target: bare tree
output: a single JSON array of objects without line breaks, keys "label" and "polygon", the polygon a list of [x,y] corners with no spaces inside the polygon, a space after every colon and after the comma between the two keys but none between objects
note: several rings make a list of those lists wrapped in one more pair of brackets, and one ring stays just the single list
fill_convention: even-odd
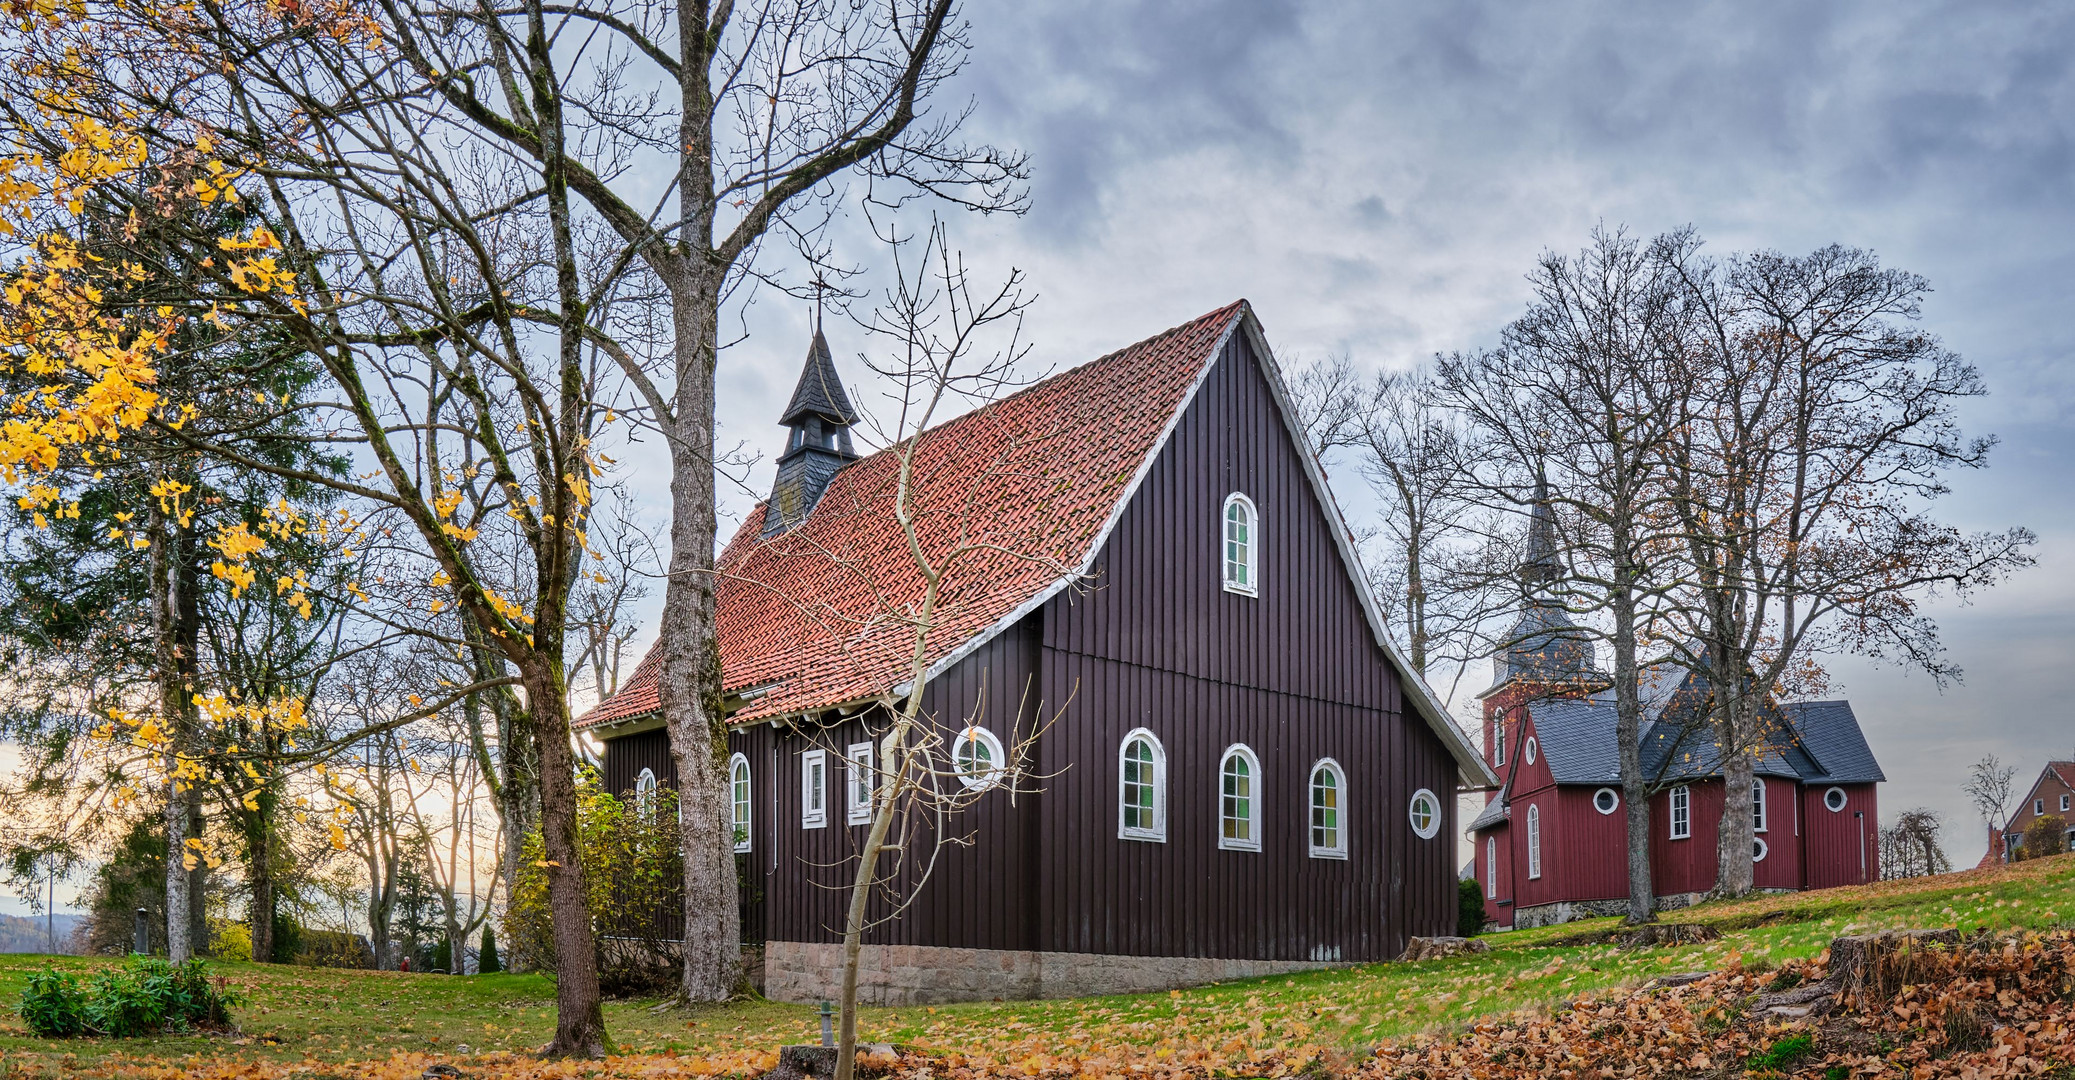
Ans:
[{"label": "bare tree", "polygon": [[[1932,336],[1912,327],[1929,284],[1916,275],[1881,267],[1871,253],[1833,245],[1799,258],[1766,251],[1718,262],[1701,256],[1698,237],[1688,229],[1659,239],[1651,256],[1676,289],[1679,375],[1662,404],[1673,420],[1664,448],[1665,513],[1676,520],[1686,564],[1685,604],[1712,689],[1715,733],[1732,799],[1751,789],[1754,755],[1785,735],[1771,702],[1817,674],[1822,654],[1852,651],[1920,667],[1941,683],[1957,677],[1921,604],[1932,595],[1967,595],[2031,563],[2032,535],[2024,528],[1968,535],[1929,516],[1924,507],[1946,491],[1942,475],[1952,468],[1982,468],[1994,440],[1962,438],[1954,410],[1985,391],[1973,368]],[[1753,817],[1725,812],[1719,832],[1717,894],[1740,896],[1753,887]]]},{"label": "bare tree", "polygon": [[1994,847],[1993,837],[2007,828],[2009,806],[2016,769],[2001,762],[1995,754],[1988,754],[1969,768],[1969,777],[1962,789],[1984,820],[1991,837],[1991,851]]},{"label": "bare tree", "polygon": [[1640,677],[1655,609],[1677,572],[1668,561],[1659,526],[1662,514],[1661,451],[1673,420],[1659,403],[1674,385],[1663,347],[1671,311],[1663,278],[1640,243],[1618,231],[1599,230],[1575,258],[1547,252],[1528,278],[1535,294],[1526,313],[1506,328],[1501,349],[1443,359],[1438,372],[1445,401],[1469,415],[1499,468],[1488,488],[1500,494],[1534,484],[1533,512],[1547,515],[1548,527],[1565,529],[1564,552],[1529,552],[1530,584],[1554,595],[1528,599],[1528,603],[1557,603],[1579,614],[1604,614],[1607,630],[1551,631],[1605,638],[1611,648],[1621,784],[1626,805],[1628,920],[1641,923],[1655,918],[1649,857],[1649,779],[1642,770]]},{"label": "bare tree", "polygon": [[1322,460],[1333,450],[1359,445],[1362,424],[1364,382],[1348,355],[1341,352],[1311,362],[1292,357],[1286,381],[1292,404],[1304,428],[1305,444],[1311,453]]},{"label": "bare tree", "polygon": [[1951,872],[1952,865],[1938,841],[1942,823],[1936,813],[1924,808],[1916,808],[1899,814],[1894,824],[1882,830],[1880,836],[1880,867],[1882,879],[1887,880],[1927,876]]}]

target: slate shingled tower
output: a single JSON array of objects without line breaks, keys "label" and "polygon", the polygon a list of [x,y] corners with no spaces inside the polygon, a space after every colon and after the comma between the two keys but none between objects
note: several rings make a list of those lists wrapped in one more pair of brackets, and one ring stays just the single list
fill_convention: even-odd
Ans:
[{"label": "slate shingled tower", "polygon": [[1528,534],[1526,556],[1518,572],[1527,599],[1519,619],[1506,636],[1504,649],[1495,657],[1495,688],[1515,680],[1579,684],[1591,682],[1596,676],[1591,639],[1571,619],[1562,601],[1550,594],[1550,585],[1562,576],[1555,517],[1546,478],[1538,475]]},{"label": "slate shingled tower", "polygon": [[836,371],[828,344],[817,326],[800,380],[779,422],[790,429],[785,450],[778,460],[778,471],[762,532],[765,537],[785,531],[805,519],[839,470],[856,459],[849,428],[859,419]]}]

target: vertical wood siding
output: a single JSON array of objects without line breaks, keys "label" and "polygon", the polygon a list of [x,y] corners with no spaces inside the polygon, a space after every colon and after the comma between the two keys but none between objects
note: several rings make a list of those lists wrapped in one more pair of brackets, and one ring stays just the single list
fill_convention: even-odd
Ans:
[{"label": "vertical wood siding", "polygon": [[[1436,737],[1404,708],[1398,680],[1372,638],[1300,459],[1244,342],[1236,339],[1218,361],[1097,559],[1095,588],[1056,599],[1045,608],[1043,667],[1048,699],[1074,698],[1069,718],[1046,740],[1046,767],[1057,772],[1044,798],[1040,926],[1042,948],[1063,951],[1242,958],[1377,960],[1397,955],[1408,935],[1453,932],[1455,767]],[[1124,734],[1138,726],[1155,732],[1167,753],[1168,830],[1164,844],[1118,838],[1118,756]],[[1246,743],[1261,758],[1261,852],[1219,850],[1216,769],[1231,743]],[[1334,757],[1347,771],[1348,860],[1312,858],[1308,853],[1308,778],[1318,758]],[[1259,509],[1259,596],[1222,590],[1221,513],[1228,494],[1244,492]],[[1409,829],[1409,799],[1421,786],[1436,793],[1444,815],[1440,833],[1424,841]]]},{"label": "vertical wood siding", "polygon": [[[1876,786],[1872,784],[1841,785],[1848,796],[1844,810],[1832,813],[1822,800],[1831,785],[1810,785],[1803,790],[1801,801],[1807,888],[1823,888],[1878,880],[1878,817]],[[1861,854],[1863,850],[1865,878],[1861,878]]]},{"label": "vertical wood siding", "polygon": [[[1373,961],[1397,956],[1409,936],[1452,933],[1455,921],[1455,765],[1437,736],[1405,711],[1398,679],[1370,632],[1294,443],[1243,340],[1234,339],[1211,372],[1097,559],[1093,587],[1067,592],[945,673],[927,690],[926,705],[949,730],[973,715],[998,735],[1066,706],[1030,762],[1043,793],[985,798],[954,827],[971,845],[947,849],[910,910],[867,935],[875,943],[1244,959]],[[870,714],[821,727],[755,726],[730,738],[752,763],[757,791],[753,858],[771,940],[838,941],[853,857],[866,828],[844,824],[842,749],[880,726]],[[1124,733],[1142,725],[1158,734],[1167,755],[1167,842],[1118,839],[1118,754]],[[1261,852],[1218,849],[1217,766],[1229,744],[1246,743],[1260,759]],[[1227,494],[1244,491],[1258,507],[1259,597],[1221,589],[1221,512]],[[1330,756],[1344,768],[1347,860],[1308,855],[1308,779],[1314,762]],[[828,825],[800,827],[801,753],[816,746],[830,753]],[[638,735],[608,742],[607,776],[626,786],[655,750]],[[1411,832],[1408,802],[1419,787],[1435,792],[1443,820],[1432,840]],[[871,916],[893,914],[881,898]]]}]

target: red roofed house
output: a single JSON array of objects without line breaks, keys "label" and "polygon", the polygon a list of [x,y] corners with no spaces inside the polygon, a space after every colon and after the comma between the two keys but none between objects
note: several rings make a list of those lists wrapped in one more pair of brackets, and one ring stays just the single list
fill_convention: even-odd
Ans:
[{"label": "red roofed house", "polygon": [[[953,758],[1002,761],[1002,746],[1055,712],[1027,764],[1042,792],[982,799],[955,827],[974,843],[947,848],[910,909],[868,933],[861,994],[882,1004],[1147,990],[1397,956],[1410,936],[1455,932],[1455,793],[1497,781],[1430,692],[1392,648],[1318,464],[1305,447],[1259,323],[1243,301],[1041,382],[929,431],[917,453],[915,501],[925,544],[944,544],[952,531],[988,536],[1009,554],[945,592],[943,627],[929,642],[925,713],[952,723]],[[922,585],[888,514],[895,455],[854,456],[848,432],[856,417],[819,332],[783,423],[790,431],[772,496],[749,516],[721,556],[717,605],[748,936],[762,932],[768,995],[785,1001],[834,997],[850,856],[865,831],[849,764],[905,689],[906,631],[890,618]],[[674,782],[651,658],[581,725],[604,741],[603,775],[617,791]]]},{"label": "red roofed house", "polygon": [[1984,866],[2009,861],[2011,850],[2022,848],[2025,830],[2040,817],[2057,816],[2067,828],[2066,847],[2075,850],[2075,761],[2049,761],[2000,834],[1991,829],[1989,850],[1979,865]]}]

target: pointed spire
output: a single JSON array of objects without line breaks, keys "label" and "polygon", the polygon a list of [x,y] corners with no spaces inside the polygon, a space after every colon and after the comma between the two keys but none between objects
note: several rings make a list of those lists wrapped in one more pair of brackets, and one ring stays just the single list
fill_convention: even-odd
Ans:
[{"label": "pointed spire", "polygon": [[1557,579],[1562,575],[1562,566],[1558,554],[1556,524],[1546,474],[1538,467],[1532,510],[1528,531],[1526,556],[1518,571],[1522,581],[1531,585],[1542,585]]},{"label": "pointed spire", "polygon": [[817,317],[817,326],[801,376],[791,400],[778,423],[791,427],[810,415],[818,416],[828,423],[837,426],[850,426],[856,422],[857,414],[848,397],[835,367],[830,349],[821,331]]}]

